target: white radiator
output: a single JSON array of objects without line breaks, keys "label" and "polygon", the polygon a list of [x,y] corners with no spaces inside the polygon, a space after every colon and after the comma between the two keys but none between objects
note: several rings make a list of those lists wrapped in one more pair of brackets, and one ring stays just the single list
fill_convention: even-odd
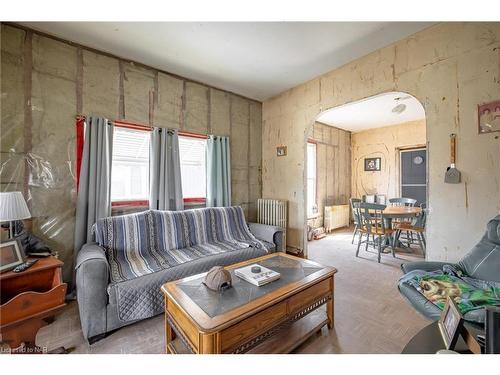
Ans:
[{"label": "white radiator", "polygon": [[284,229],[283,236],[283,248],[276,250],[282,251],[286,251],[286,239],[287,217],[287,200],[267,199],[257,199],[257,219],[258,223],[270,225],[278,226]]},{"label": "white radiator", "polygon": [[337,205],[333,206],[325,206],[324,211],[324,226],[326,232],[330,232],[335,229],[349,226],[350,212],[349,205]]}]

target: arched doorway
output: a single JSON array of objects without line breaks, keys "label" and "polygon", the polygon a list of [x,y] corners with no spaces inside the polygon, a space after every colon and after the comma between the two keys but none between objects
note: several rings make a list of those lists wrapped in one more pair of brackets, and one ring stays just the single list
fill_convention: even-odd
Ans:
[{"label": "arched doorway", "polygon": [[[418,205],[427,205],[427,178],[428,172],[425,110],[419,100],[405,92],[387,92],[322,111],[311,125],[306,136],[305,201],[305,229],[304,244],[305,252],[309,258],[308,247],[311,234],[310,228],[323,228],[327,231],[337,229],[344,225],[347,205],[350,197],[365,198],[383,203],[394,197],[407,197],[416,199]],[[335,219],[325,211],[335,210]],[[351,217],[347,206],[347,221]],[[323,230],[319,229],[319,238]]]}]

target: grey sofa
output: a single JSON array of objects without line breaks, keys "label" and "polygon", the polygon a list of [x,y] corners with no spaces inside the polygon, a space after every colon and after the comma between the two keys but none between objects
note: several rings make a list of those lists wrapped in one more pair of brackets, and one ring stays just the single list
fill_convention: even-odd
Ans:
[{"label": "grey sofa", "polygon": [[[458,263],[434,262],[427,262],[425,261],[402,264],[401,269],[404,274],[414,270],[431,271],[440,270],[446,265],[451,265],[457,268],[465,274],[463,275],[476,279],[500,283],[500,214],[488,222],[486,232],[477,245],[465,256]],[[424,297],[421,293],[409,285],[400,283],[399,288],[400,292],[410,303],[415,309],[427,318],[431,320],[438,320],[442,311],[431,302]],[[478,316],[474,320],[480,322],[482,317]]]},{"label": "grey sofa", "polygon": [[[208,255],[173,266],[168,267],[137,277],[119,282],[113,282],[113,259],[110,259],[110,249],[103,243],[89,243],[83,246],[78,254],[76,264],[76,277],[77,297],[83,334],[86,339],[91,343],[103,338],[106,334],[119,328],[159,314],[164,311],[162,294],[160,288],[165,282],[208,271],[212,267],[216,265],[224,266],[261,256],[282,248],[283,234],[283,228],[255,223],[244,223],[249,230],[250,236],[254,236],[265,246],[255,247],[251,246],[244,248]],[[178,215],[189,215],[191,210],[187,210]],[[109,231],[109,224],[103,224],[104,228]],[[212,210],[207,208],[198,210]]]}]

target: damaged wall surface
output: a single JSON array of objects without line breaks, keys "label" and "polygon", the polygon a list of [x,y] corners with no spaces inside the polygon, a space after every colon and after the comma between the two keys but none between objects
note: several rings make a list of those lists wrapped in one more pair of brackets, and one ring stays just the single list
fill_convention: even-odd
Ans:
[{"label": "damaged wall surface", "polygon": [[[382,194],[389,198],[399,197],[399,180],[400,176],[399,171],[399,150],[415,147],[421,147],[426,145],[426,127],[425,120],[418,120],[395,125],[372,129],[352,134],[352,197],[360,198],[365,194]],[[364,159],[381,157],[381,170],[372,172],[364,171]]]},{"label": "damaged wall surface", "polygon": [[261,103],[108,55],[48,37],[10,25],[1,24],[1,172],[0,177],[1,191],[24,191],[33,217],[32,230],[58,252],[65,263],[64,276],[67,281],[71,276],[76,191],[75,180],[75,118],[77,114],[102,116],[107,118],[178,129],[196,133],[230,136],[232,157],[232,204],[243,206],[249,220],[255,220],[257,198],[261,197],[262,112]]},{"label": "damaged wall surface", "polygon": [[[500,212],[500,138],[498,133],[478,134],[477,105],[500,99],[500,23],[442,23],[433,26],[265,101],[263,105],[263,196],[289,200],[289,227],[287,240],[290,245],[301,249],[307,246],[304,240],[305,220],[305,147],[307,136],[319,113],[327,109],[389,91],[403,91],[415,96],[424,106],[426,114],[429,168],[429,219],[427,223],[428,250],[427,257],[432,260],[456,261],[478,241],[484,232],[487,221]],[[449,163],[449,133],[457,133],[457,166],[462,172],[462,184],[444,184],[444,174]],[[275,148],[279,144],[288,145],[287,157],[276,157]]]},{"label": "damaged wall surface", "polygon": [[351,191],[351,133],[347,131],[317,122],[313,125],[312,135],[308,138],[316,143],[316,173],[317,187],[316,191],[319,220],[315,220],[315,226],[323,226],[324,205],[329,205],[348,204]]}]

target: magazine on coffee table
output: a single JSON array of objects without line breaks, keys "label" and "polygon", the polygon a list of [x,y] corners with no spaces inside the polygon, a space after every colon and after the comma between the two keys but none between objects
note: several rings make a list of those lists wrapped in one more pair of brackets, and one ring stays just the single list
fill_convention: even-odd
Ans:
[{"label": "magazine on coffee table", "polygon": [[[271,282],[280,278],[281,274],[258,264],[251,264],[251,265],[239,268],[234,271],[235,275],[246,281],[251,283],[257,286],[261,286]],[[258,272],[253,272],[258,269],[261,270]],[[255,267],[253,271],[252,270],[253,267]]]}]

